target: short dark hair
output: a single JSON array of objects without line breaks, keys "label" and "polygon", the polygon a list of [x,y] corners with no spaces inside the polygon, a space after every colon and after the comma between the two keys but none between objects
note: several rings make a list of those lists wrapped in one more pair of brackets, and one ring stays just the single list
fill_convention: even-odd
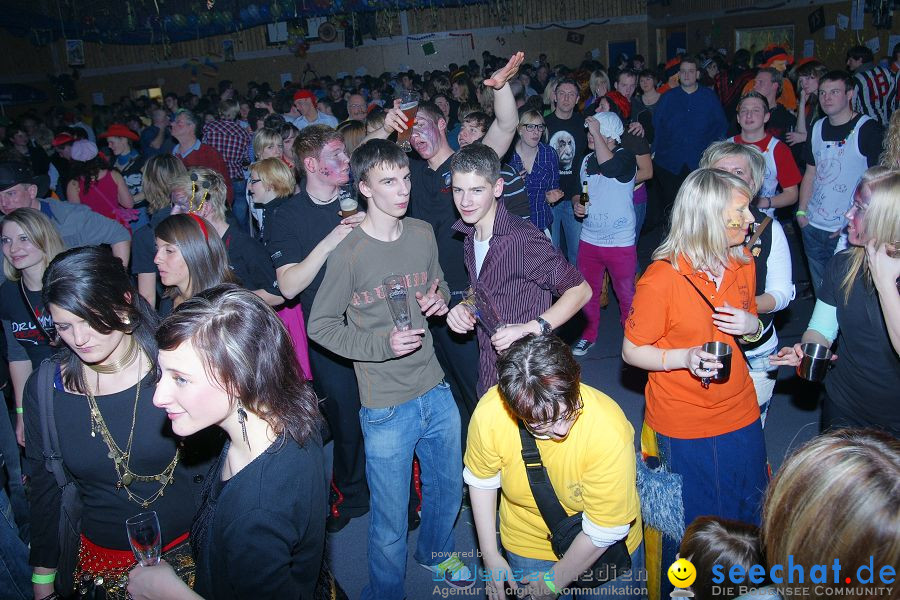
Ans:
[{"label": "short dark hair", "polygon": [[395,143],[382,139],[373,139],[355,148],[351,158],[351,171],[357,181],[367,181],[368,174],[373,168],[382,167],[409,167],[409,157]]},{"label": "short dark hair", "polygon": [[337,140],[343,142],[343,138],[339,132],[332,128],[326,125],[317,124],[308,126],[298,132],[293,144],[293,149],[296,161],[295,166],[300,173],[305,173],[305,166],[304,162],[306,158],[318,158],[327,143]]},{"label": "short dark hair", "polygon": [[486,113],[482,111],[474,111],[467,114],[462,120],[463,124],[470,123],[481,128],[485,135],[491,124],[493,119]]},{"label": "short dark hair", "polygon": [[845,91],[850,92],[854,86],[852,76],[847,71],[841,70],[833,70],[826,73],[820,79],[820,85],[827,81],[836,81],[834,82],[842,81],[845,87]]},{"label": "short dark hair", "polygon": [[741,97],[736,107],[736,111],[740,111],[741,106],[745,100],[754,98],[762,101],[766,115],[772,110],[769,106],[768,101],[763,95],[755,91],[751,91]]},{"label": "short dark hair", "polygon": [[450,167],[452,173],[474,173],[485,178],[492,185],[500,178],[501,162],[497,154],[492,148],[481,143],[474,143],[462,148],[452,157]]},{"label": "short dark hair", "polygon": [[687,527],[679,549],[679,556],[688,560],[693,564],[697,572],[696,582],[691,587],[699,600],[712,600],[713,598],[734,597],[739,594],[736,584],[728,591],[713,593],[713,575],[712,570],[715,565],[721,565],[727,573],[733,566],[739,565],[747,572],[754,564],[763,564],[763,560],[758,528],[752,525],[729,520],[706,516],[697,518]]},{"label": "short dark hair", "polygon": [[565,84],[574,86],[576,92],[580,94],[581,88],[578,83],[574,78],[567,77],[563,77],[558,81],[554,90],[554,93],[558,93],[559,87]]},{"label": "short dark hair", "polygon": [[[497,360],[498,380],[498,390],[512,412],[516,417],[530,424],[546,423],[554,421],[577,409],[580,404],[581,367],[574,357],[568,345],[555,335],[528,335],[514,342]],[[561,410],[560,403],[566,408]]]},{"label": "short dark hair", "polygon": [[266,421],[276,433],[292,437],[300,445],[318,437],[319,423],[318,399],[299,367],[290,336],[275,312],[253,293],[232,284],[223,284],[204,291],[185,302],[160,325],[156,337],[161,349],[172,350],[189,340],[200,356],[210,379],[217,382],[228,394],[230,398],[239,400],[246,408]]},{"label": "short dark hair", "polygon": [[700,67],[700,63],[699,59],[693,56],[688,56],[686,55],[681,58],[680,64],[688,63],[693,64],[699,71]]},{"label": "short dark hair", "polygon": [[865,63],[874,62],[874,56],[872,51],[869,47],[861,45],[857,45],[847,49],[846,58],[851,58],[855,60],[861,60]]},{"label": "short dark hair", "polygon": [[439,108],[433,102],[429,101],[427,102],[421,102],[418,107],[417,112],[425,114],[437,123],[439,119],[447,122],[447,119]]},{"label": "short dark hair", "polygon": [[622,76],[629,76],[634,77],[637,82],[637,73],[634,69],[626,68],[620,71],[616,76],[615,82],[617,83],[620,81]]}]

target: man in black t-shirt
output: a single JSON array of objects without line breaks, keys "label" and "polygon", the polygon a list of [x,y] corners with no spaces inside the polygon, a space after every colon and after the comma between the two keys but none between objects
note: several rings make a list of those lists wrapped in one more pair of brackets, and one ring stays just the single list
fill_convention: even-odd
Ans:
[{"label": "man in black t-shirt", "polygon": [[587,148],[587,138],[584,127],[584,117],[574,112],[579,96],[578,83],[571,79],[563,79],[557,86],[555,92],[556,110],[545,119],[550,145],[556,150],[559,157],[560,187],[564,194],[563,198],[552,206],[553,220],[551,227],[551,239],[556,247],[561,248],[565,239],[565,255],[571,264],[576,264],[577,253],[581,227],[581,219],[576,218],[573,211],[573,201],[577,201],[581,193],[581,182],[579,178],[579,166]]},{"label": "man in black t-shirt", "polygon": [[[340,187],[349,181],[349,159],[340,133],[325,125],[311,125],[301,131],[293,144],[298,167],[305,175],[300,192],[293,196],[274,199],[265,206],[263,242],[275,267],[279,290],[287,300],[298,298],[307,321],[316,293],[324,277],[326,259],[336,247],[365,216],[364,211],[347,218],[341,218],[338,200]],[[352,363],[310,341],[309,350],[315,390],[322,399],[321,408],[330,428],[334,444],[334,459],[330,506],[327,527],[330,532],[339,531],[353,518],[368,512],[368,491],[365,478],[365,460],[358,413],[360,408],[357,383]]]},{"label": "man in black t-shirt", "polygon": [[776,100],[781,95],[783,84],[783,74],[773,67],[759,69],[755,79],[754,89],[766,98],[770,112],[770,116],[765,128],[765,132],[786,143],[786,133],[792,129],[796,123],[796,117]]}]

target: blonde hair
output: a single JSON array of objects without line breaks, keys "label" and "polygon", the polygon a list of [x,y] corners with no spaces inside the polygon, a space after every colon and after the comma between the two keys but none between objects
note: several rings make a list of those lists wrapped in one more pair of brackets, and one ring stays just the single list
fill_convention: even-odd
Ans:
[{"label": "blonde hair", "polygon": [[[853,201],[864,203],[868,200],[868,204],[862,230],[858,232],[862,239],[874,241],[876,248],[900,239],[900,171],[880,166],[876,166],[867,170],[863,175],[853,195]],[[865,247],[853,246],[848,249],[850,257],[847,271],[841,282],[845,305],[849,302],[854,281],[860,276],[864,277],[864,282],[871,287],[873,282]]]},{"label": "blonde hair", "polygon": [[[900,441],[875,430],[842,429],[813,439],[788,458],[768,487],[764,505],[761,536],[768,565],[787,565],[789,559],[808,570],[814,565],[828,565],[838,559],[847,573],[854,573],[873,556],[878,563],[895,566],[900,562],[900,463]],[[804,600],[818,597],[813,588],[793,587],[779,590],[786,600]],[[864,594],[841,594],[842,598],[858,599],[871,597]]]},{"label": "blonde hair", "polygon": [[603,69],[597,69],[592,72],[589,78],[589,86],[590,96],[596,96],[597,85],[602,82],[605,83],[607,92],[611,91],[612,89],[608,74]]},{"label": "blonde hair", "polygon": [[254,135],[252,139],[254,154],[257,158],[261,156],[266,147],[273,144],[277,145],[281,145],[283,150],[283,140],[280,130],[265,127],[258,130]]},{"label": "blonde hair", "polygon": [[[14,223],[18,225],[34,246],[43,253],[42,268],[46,268],[56,255],[64,251],[66,247],[58,231],[50,219],[38,210],[30,208],[20,208],[14,210],[4,217],[3,223]],[[4,253],[3,262],[3,271],[7,279],[18,282],[21,276],[20,270],[15,268],[6,258]]]},{"label": "blonde hair", "polygon": [[[520,127],[529,124],[545,124],[545,120],[542,114],[535,110],[526,110],[521,114],[518,125]],[[541,140],[542,139],[546,143],[548,133],[545,127]]]},{"label": "blonde hair", "polygon": [[764,155],[754,146],[724,140],[712,143],[703,153],[700,160],[700,168],[716,168],[715,164],[721,160],[731,156],[737,156],[744,157],[747,161],[751,171],[751,178],[753,182],[751,192],[754,198],[761,188],[764,181],[766,165]]},{"label": "blonde hair", "polygon": [[278,197],[290,196],[294,193],[296,182],[293,172],[283,161],[277,158],[268,158],[254,163],[250,166],[251,173],[256,173],[257,178],[266,186],[271,188],[275,192]]},{"label": "blonde hair", "polygon": [[172,184],[173,188],[183,190],[191,199],[188,205],[192,212],[197,212],[202,205],[210,208],[206,214],[210,214],[219,220],[225,220],[227,189],[223,176],[213,169],[202,167],[192,167],[187,174]]},{"label": "blonde hair", "polygon": [[559,77],[551,77],[548,81],[542,96],[543,104],[548,106],[553,110],[555,107],[555,91],[559,81]]},{"label": "blonde hair", "polygon": [[171,154],[161,154],[149,158],[142,170],[142,190],[149,205],[150,212],[155,213],[171,204],[171,195],[175,181],[187,175],[187,169],[179,158]]},{"label": "blonde hair", "polygon": [[344,140],[346,150],[349,155],[359,146],[362,140],[367,135],[366,125],[364,122],[355,120],[347,120],[338,125],[337,129],[341,134]]},{"label": "blonde hair", "polygon": [[880,158],[880,164],[885,167],[893,169],[900,169],[900,110],[894,112],[890,120],[889,125],[884,137],[883,146],[884,150]]},{"label": "blonde hair", "polygon": [[735,191],[750,199],[750,191],[745,182],[736,176],[722,170],[705,168],[692,172],[683,183],[676,197],[672,212],[670,230],[663,242],[653,253],[653,260],[669,260],[678,271],[678,260],[682,257],[689,261],[693,269],[717,271],[732,258],[745,264],[750,261],[742,245],[729,247],[723,214],[728,207]]}]

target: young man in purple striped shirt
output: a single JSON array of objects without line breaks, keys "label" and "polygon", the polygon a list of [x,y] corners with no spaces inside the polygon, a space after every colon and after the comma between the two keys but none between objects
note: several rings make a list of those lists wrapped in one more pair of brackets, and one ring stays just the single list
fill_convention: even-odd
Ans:
[{"label": "young man in purple striped shirt", "polygon": [[[465,265],[472,283],[476,282],[495,302],[502,323],[507,324],[491,336],[482,326],[477,328],[479,347],[479,377],[477,389],[480,396],[497,383],[496,359],[498,354],[504,351],[516,340],[529,334],[548,334],[568,320],[584,306],[591,296],[591,289],[577,269],[566,260],[545,235],[529,222],[510,215],[503,203],[498,201],[504,192],[499,158],[491,147],[476,143],[462,148],[451,160],[453,199],[461,217],[452,228],[465,234],[464,249]],[[475,319],[465,305],[457,305],[448,313],[447,324],[456,333],[465,333],[475,328]],[[557,303],[552,302],[553,295],[558,297]]]}]

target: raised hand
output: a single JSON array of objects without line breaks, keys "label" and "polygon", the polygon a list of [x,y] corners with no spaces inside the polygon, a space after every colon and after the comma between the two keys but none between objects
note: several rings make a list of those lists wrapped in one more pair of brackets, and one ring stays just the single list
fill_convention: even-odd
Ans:
[{"label": "raised hand", "polygon": [[491,87],[496,90],[500,89],[515,77],[521,64],[524,62],[524,52],[520,51],[513,55],[505,66],[493,73],[491,77],[483,81],[484,85]]}]

